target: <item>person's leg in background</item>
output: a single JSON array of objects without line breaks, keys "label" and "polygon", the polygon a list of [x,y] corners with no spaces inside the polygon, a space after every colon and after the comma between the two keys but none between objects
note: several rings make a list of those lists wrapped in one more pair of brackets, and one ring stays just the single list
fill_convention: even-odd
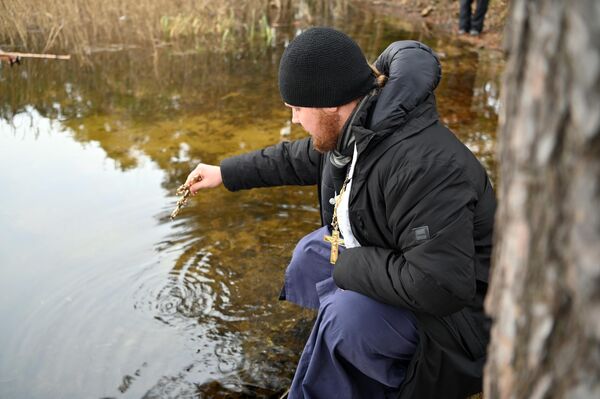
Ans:
[{"label": "person's leg in background", "polygon": [[464,34],[470,32],[471,28],[471,14],[472,16],[471,6],[472,0],[460,0],[459,23],[459,33]]},{"label": "person's leg in background", "polygon": [[484,21],[485,17],[488,7],[489,0],[477,0],[475,12],[472,16],[471,20],[470,33],[476,35],[480,34],[483,29]]}]

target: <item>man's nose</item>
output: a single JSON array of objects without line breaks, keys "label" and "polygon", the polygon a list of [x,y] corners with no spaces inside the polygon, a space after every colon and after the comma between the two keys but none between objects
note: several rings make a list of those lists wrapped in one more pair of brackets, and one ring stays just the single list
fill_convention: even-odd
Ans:
[{"label": "man's nose", "polygon": [[296,124],[300,123],[300,122],[295,111],[292,108],[292,123]]}]

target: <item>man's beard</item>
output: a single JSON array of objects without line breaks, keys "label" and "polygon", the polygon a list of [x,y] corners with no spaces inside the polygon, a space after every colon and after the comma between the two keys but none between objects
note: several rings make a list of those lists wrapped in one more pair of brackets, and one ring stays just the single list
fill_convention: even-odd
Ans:
[{"label": "man's beard", "polygon": [[338,137],[340,133],[340,116],[336,113],[328,113],[321,110],[319,121],[319,135],[313,135],[313,147],[318,151],[324,153],[336,149]]}]

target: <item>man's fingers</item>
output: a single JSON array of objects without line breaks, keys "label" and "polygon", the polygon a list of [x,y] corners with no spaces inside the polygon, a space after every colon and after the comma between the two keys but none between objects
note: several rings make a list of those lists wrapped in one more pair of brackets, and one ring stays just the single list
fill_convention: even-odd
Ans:
[{"label": "man's fingers", "polygon": [[189,187],[191,185],[201,180],[202,179],[202,175],[199,170],[194,170],[187,178],[185,184],[185,185]]},{"label": "man's fingers", "polygon": [[194,196],[200,190],[208,187],[207,183],[203,181],[202,181],[195,183],[190,186],[189,187],[190,191]]},{"label": "man's fingers", "polygon": [[186,181],[185,186],[190,189],[192,194],[196,194],[199,190],[218,187],[222,182],[220,167],[211,165],[200,164],[190,173]]}]

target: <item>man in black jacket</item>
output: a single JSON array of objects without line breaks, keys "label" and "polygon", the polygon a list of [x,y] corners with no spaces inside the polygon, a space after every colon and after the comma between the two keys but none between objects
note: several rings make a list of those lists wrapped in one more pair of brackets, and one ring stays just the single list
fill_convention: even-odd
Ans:
[{"label": "man in black jacket", "polygon": [[[292,108],[293,122],[302,124],[312,137],[279,145],[223,160],[220,167],[201,164],[187,178],[192,192],[222,184],[230,190],[283,185],[318,185],[322,222],[330,243],[338,233],[350,244],[333,260],[333,282],[317,284],[317,295],[332,289],[320,298],[319,315],[294,380],[291,397],[331,397],[337,384],[348,385],[342,397],[376,391],[379,397],[394,395],[403,398],[462,398],[480,391],[490,324],[483,312],[483,300],[487,290],[495,203],[494,192],[484,169],[472,154],[439,120],[433,93],[442,75],[437,57],[425,45],[410,40],[391,44],[374,64],[390,80],[380,89],[357,44],[340,32],[326,28],[313,28],[296,37],[284,52],[279,73],[280,90],[286,105]],[[332,300],[353,302],[356,319],[364,318],[363,329],[347,323],[349,318],[331,315],[338,305],[325,308]],[[405,344],[393,340],[397,331],[415,335],[414,346],[406,345],[398,359],[385,349]],[[350,337],[361,336],[361,344],[343,349],[339,336]],[[327,330],[339,332],[335,346],[326,348],[332,341],[324,335]],[[400,367],[401,380],[387,378]],[[305,353],[323,349],[312,358]],[[384,349],[373,343],[385,341]]]}]

